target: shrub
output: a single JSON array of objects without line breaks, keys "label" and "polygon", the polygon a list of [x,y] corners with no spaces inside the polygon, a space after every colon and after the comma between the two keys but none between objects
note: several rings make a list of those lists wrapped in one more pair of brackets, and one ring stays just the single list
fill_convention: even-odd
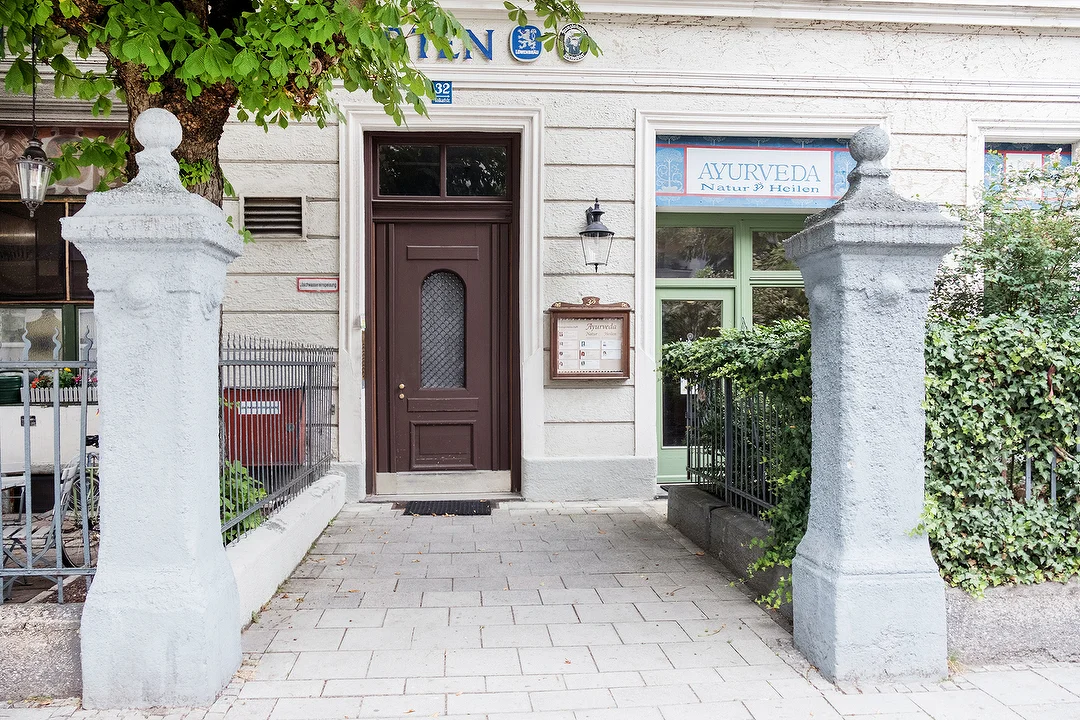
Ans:
[{"label": "shrub", "polygon": [[[260,482],[249,473],[248,469],[238,461],[224,460],[221,468],[220,485],[220,513],[222,525],[230,522],[241,515],[264,498],[267,494]],[[266,517],[261,509],[248,515],[223,533],[223,539],[226,544],[238,538],[246,532],[259,526]]]},{"label": "shrub", "polygon": [[[763,392],[772,406],[785,421],[778,436],[771,445],[773,455],[766,459],[771,471],[770,481],[778,502],[762,516],[770,525],[770,534],[764,544],[764,554],[749,569],[753,573],[777,566],[789,566],[806,528],[810,490],[810,431],[811,415],[809,322],[802,320],[784,320],[769,326],[757,326],[747,330],[722,330],[717,337],[673,343],[663,347],[661,372],[670,376],[687,378],[692,382],[721,377],[733,379],[740,392]],[[790,587],[782,587],[762,600],[774,607],[790,599]]]},{"label": "shrub", "polygon": [[[1076,453],[1080,415],[1080,318],[1041,318],[1023,313],[970,319],[936,318],[928,324],[926,352],[926,503],[923,521],[914,531],[927,533],[943,578],[977,596],[989,585],[1022,584],[1065,579],[1080,571],[1080,460]],[[726,330],[716,338],[670,344],[664,347],[662,372],[692,379],[727,376],[749,389],[761,389],[789,412],[790,425],[774,459],[782,469],[777,505],[766,516],[772,527],[765,554],[750,571],[789,565],[806,527],[810,482],[810,379],[808,323],[798,321],[745,331]],[[1049,498],[1048,480],[1051,456],[1057,456],[1058,500]],[[1025,457],[1032,456],[1033,497],[1025,500]],[[790,598],[788,588],[765,598],[771,605]]]},{"label": "shrub", "polygon": [[965,224],[965,236],[962,244],[942,268],[936,280],[933,297],[934,314],[955,317],[966,317],[1023,312],[1033,315],[1075,316],[1080,310],[1080,167],[1061,164],[1060,157],[1043,167],[1009,173],[986,188],[977,207],[952,208]]},{"label": "shrub", "polygon": [[[1041,318],[1022,313],[971,319],[931,321],[927,333],[926,462],[927,501],[922,529],[927,532],[942,575],[951,584],[978,595],[989,585],[1023,584],[1066,579],[1080,570],[1080,461],[1076,459],[1077,425],[1080,421],[1080,321],[1066,318]],[[1050,456],[1057,457],[1058,500],[1049,499]],[[1033,497],[1025,500],[1025,459],[1032,456]]]}]

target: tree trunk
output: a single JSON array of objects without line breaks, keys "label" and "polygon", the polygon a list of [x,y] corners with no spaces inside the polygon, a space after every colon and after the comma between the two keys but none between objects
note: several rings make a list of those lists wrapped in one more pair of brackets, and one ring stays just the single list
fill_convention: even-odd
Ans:
[{"label": "tree trunk", "polygon": [[199,96],[188,100],[184,83],[169,79],[164,80],[162,92],[152,95],[148,92],[149,82],[143,78],[141,65],[118,63],[117,79],[126,96],[129,115],[129,140],[133,149],[128,158],[128,178],[136,174],[135,152],[142,149],[134,135],[134,124],[142,111],[151,107],[162,107],[176,115],[183,129],[183,140],[173,154],[179,162],[191,165],[208,165],[209,178],[189,186],[190,190],[221,206],[224,192],[224,181],[219,160],[218,145],[236,93],[232,86],[218,85],[205,88]]}]

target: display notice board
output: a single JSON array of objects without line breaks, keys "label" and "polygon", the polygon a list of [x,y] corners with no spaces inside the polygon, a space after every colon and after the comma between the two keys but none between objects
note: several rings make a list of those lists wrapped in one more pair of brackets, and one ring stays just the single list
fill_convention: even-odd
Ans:
[{"label": "display notice board", "polygon": [[550,309],[551,347],[551,379],[558,379],[629,379],[629,369],[630,307],[628,303],[601,304],[598,297],[584,297],[581,304],[556,302]]}]

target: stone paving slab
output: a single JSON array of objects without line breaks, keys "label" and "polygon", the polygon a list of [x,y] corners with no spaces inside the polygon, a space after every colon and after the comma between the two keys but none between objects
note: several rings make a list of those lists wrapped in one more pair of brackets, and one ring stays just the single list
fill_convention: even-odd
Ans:
[{"label": "stone paving slab", "polygon": [[387,717],[494,720],[823,720],[843,718],[886,720],[1080,720],[1080,664],[1059,664],[965,669],[939,685],[838,686],[828,683],[793,649],[790,632],[748,597],[729,572],[665,523],[663,502],[561,503],[504,503],[488,517],[405,517],[385,504],[354,504],[346,507],[244,635],[245,661],[233,682],[211,708],[91,713],[65,701],[0,705],[0,720],[86,719],[91,720],[306,720]]}]

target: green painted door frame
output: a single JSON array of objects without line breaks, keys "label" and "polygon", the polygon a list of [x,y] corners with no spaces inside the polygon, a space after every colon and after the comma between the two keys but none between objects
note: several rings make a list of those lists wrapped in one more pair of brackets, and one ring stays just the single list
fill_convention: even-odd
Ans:
[{"label": "green painted door frame", "polygon": [[[740,215],[728,213],[687,213],[659,212],[657,216],[657,228],[687,227],[730,228],[733,233],[733,277],[657,278],[655,313],[657,359],[665,337],[665,320],[664,303],[668,302],[668,318],[685,326],[687,319],[671,313],[678,310],[677,301],[706,306],[713,316],[717,316],[715,303],[721,303],[722,327],[751,327],[754,320],[754,288],[802,288],[802,278],[797,269],[754,269],[754,234],[759,231],[792,234],[803,228],[805,215],[771,214]],[[665,383],[657,376],[657,401],[658,483],[664,484],[686,482],[686,447],[680,443],[682,432],[673,427],[678,417],[684,417],[684,410],[672,406],[678,403],[672,383]],[[668,341],[673,340],[672,329],[668,327]],[[665,409],[665,394],[669,406]]]}]

